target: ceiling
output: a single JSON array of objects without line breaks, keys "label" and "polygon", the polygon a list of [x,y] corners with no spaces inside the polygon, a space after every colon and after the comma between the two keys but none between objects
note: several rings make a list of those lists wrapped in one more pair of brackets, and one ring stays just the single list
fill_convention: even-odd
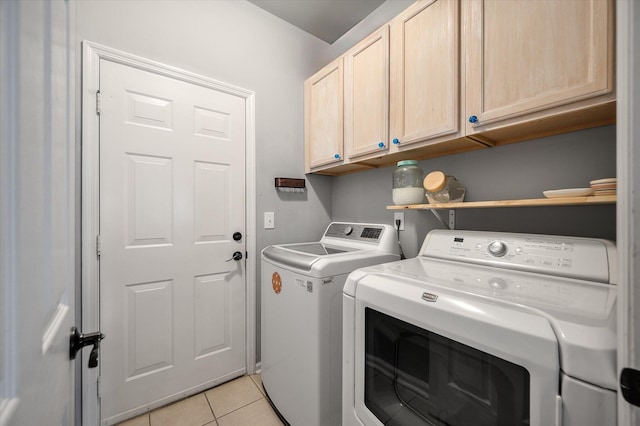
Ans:
[{"label": "ceiling", "polygon": [[297,27],[323,40],[328,43],[332,44],[359,22],[385,2],[385,0],[249,0],[250,2]]}]

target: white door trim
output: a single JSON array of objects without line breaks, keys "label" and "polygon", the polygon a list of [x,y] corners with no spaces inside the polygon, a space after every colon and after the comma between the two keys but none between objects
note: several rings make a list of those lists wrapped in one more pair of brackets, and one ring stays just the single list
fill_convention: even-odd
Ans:
[{"label": "white door trim", "polygon": [[[103,59],[204,87],[235,95],[244,98],[246,102],[246,156],[245,160],[246,180],[246,249],[249,254],[246,263],[246,366],[248,375],[256,372],[256,264],[258,257],[256,249],[256,201],[255,150],[255,93],[251,91],[134,55],[87,41],[82,41],[82,229],[82,331],[89,332],[99,329],[99,274],[96,237],[99,233],[99,117],[97,113],[97,92],[99,88],[99,62]],[[82,412],[83,424],[97,424],[100,418],[97,383],[99,374],[98,369],[87,369],[88,359],[82,359]]]}]

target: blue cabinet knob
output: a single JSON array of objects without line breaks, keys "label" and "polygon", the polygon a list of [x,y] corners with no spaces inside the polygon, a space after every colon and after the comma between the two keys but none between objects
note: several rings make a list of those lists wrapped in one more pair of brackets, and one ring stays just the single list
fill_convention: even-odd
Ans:
[{"label": "blue cabinet knob", "polygon": [[384,149],[385,147],[385,146],[384,142],[380,141],[378,144],[378,146],[380,149]]},{"label": "blue cabinet knob", "polygon": [[476,123],[478,121],[478,117],[474,115],[473,115],[469,117],[469,122],[472,123]]},{"label": "blue cabinet knob", "polygon": [[341,157],[342,156],[338,153],[337,152],[334,156],[335,159],[340,159]]},{"label": "blue cabinet knob", "polygon": [[399,145],[400,142],[398,138],[394,138],[392,142],[395,145]]}]

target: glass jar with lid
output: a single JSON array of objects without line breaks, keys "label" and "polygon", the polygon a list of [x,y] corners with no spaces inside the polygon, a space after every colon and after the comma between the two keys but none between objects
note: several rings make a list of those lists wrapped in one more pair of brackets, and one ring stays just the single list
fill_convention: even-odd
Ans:
[{"label": "glass jar with lid", "polygon": [[413,160],[405,160],[397,162],[397,166],[393,173],[393,203],[397,205],[422,204],[424,200],[423,178],[424,174],[417,161]]},{"label": "glass jar with lid", "polygon": [[426,176],[424,180],[424,187],[428,201],[432,204],[440,203],[463,202],[465,194],[465,188],[457,181],[455,177],[446,175],[440,171],[433,171]]}]

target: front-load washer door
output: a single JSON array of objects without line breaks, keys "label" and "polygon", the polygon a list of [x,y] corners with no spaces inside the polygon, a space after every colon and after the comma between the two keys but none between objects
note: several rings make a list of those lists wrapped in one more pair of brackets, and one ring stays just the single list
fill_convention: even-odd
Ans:
[{"label": "front-load washer door", "polygon": [[560,406],[559,387],[559,357],[557,340],[548,321],[540,314],[486,299],[429,286],[417,280],[379,275],[367,275],[358,282],[355,303],[355,411],[365,425],[432,425],[436,424],[485,426],[510,425],[544,426],[555,425]]}]

